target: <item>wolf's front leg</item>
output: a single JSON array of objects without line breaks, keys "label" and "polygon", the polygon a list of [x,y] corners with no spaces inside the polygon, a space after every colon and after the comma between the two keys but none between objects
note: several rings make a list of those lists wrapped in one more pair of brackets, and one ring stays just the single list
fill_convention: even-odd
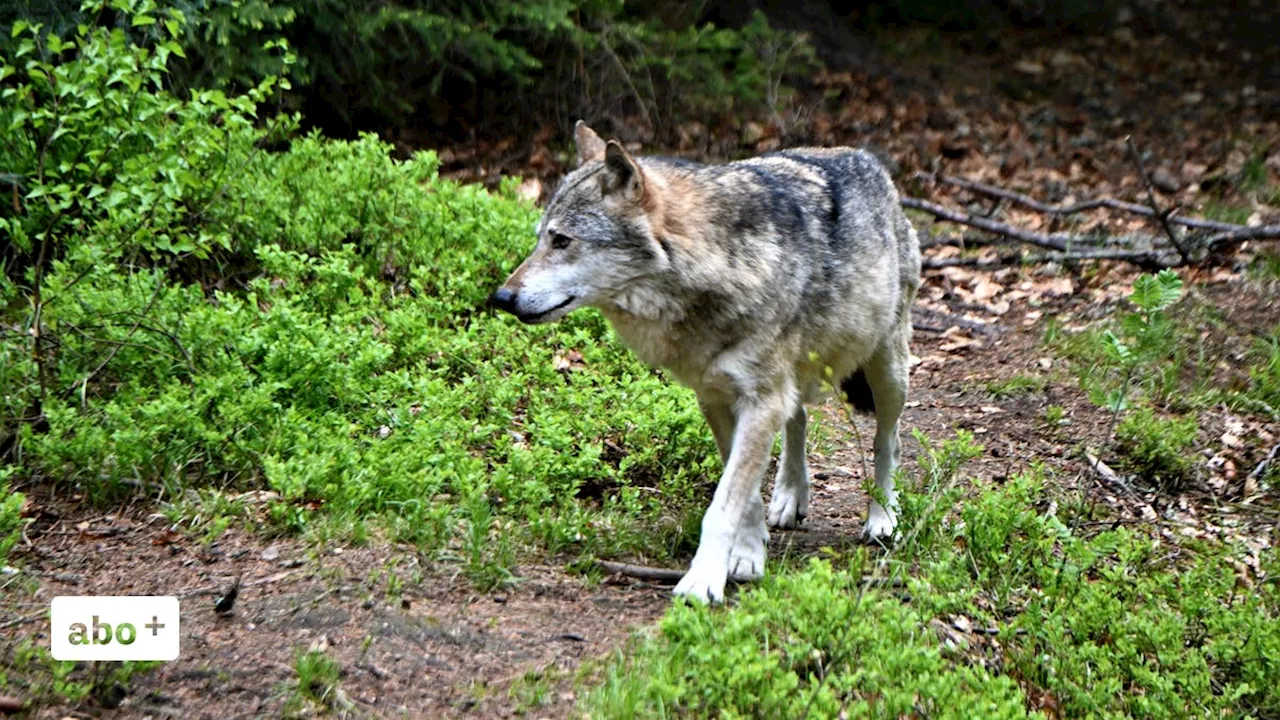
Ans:
[{"label": "wolf's front leg", "polygon": [[768,464],[773,441],[781,426],[785,413],[785,403],[781,395],[775,398],[761,399],[739,408],[729,458],[711,504],[704,516],[699,546],[689,570],[676,587],[675,594],[717,603],[722,600],[727,579],[756,579],[763,575],[768,536],[761,493],[762,476]]}]

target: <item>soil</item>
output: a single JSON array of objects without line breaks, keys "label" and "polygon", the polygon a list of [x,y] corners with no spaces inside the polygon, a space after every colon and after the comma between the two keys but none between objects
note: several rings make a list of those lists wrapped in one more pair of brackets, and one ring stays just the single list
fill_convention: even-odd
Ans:
[{"label": "soil", "polygon": [[[364,546],[332,544],[321,549],[232,527],[212,543],[171,531],[169,521],[143,499],[107,515],[37,487],[27,489],[35,519],[16,555],[17,576],[0,575],[0,661],[6,665],[23,639],[45,642],[47,602],[56,595],[159,594],[182,596],[182,658],[136,677],[123,697],[32,709],[31,717],[237,718],[279,716],[288,697],[296,652],[321,647],[342,666],[340,707],[357,717],[567,717],[576,703],[574,674],[622,646],[632,633],[650,628],[670,603],[667,587],[616,576],[595,583],[554,563],[520,565],[515,587],[479,595],[452,564],[425,564],[413,552],[375,539]],[[935,169],[1048,195],[1119,194],[1135,200],[1139,187],[1119,142],[1128,131],[1158,153],[1151,163],[1170,172],[1179,188],[1161,198],[1193,207],[1205,199],[1201,184],[1230,170],[1243,146],[1279,151],[1274,110],[1280,97],[1247,73],[1224,72],[1232,58],[1180,57],[1175,34],[1132,39],[1118,37],[1066,39],[1049,46],[1035,32],[1018,35],[991,52],[873,63],[819,80],[843,102],[843,111],[817,116],[800,131],[769,127],[748,146],[737,128],[695,134],[673,152],[721,158],[801,141],[878,145],[903,172]],[[1136,272],[1124,266],[1041,267],[984,272],[956,268],[928,271],[918,307],[912,397],[904,418],[903,464],[912,471],[922,451],[912,429],[938,442],[968,429],[986,450],[964,473],[976,483],[999,483],[1039,461],[1064,489],[1085,492],[1123,517],[1176,516],[1208,532],[1227,526],[1275,534],[1275,518],[1235,515],[1251,498],[1245,479],[1280,437],[1280,424],[1213,408],[1199,415],[1210,456],[1196,485],[1171,494],[1109,481],[1087,467],[1078,448],[1102,446],[1112,418],[1086,399],[1072,370],[1041,342],[1050,318],[1066,329],[1095,322],[1119,305]],[[857,542],[868,498],[861,489],[874,425],[867,417],[850,418],[833,402],[821,412],[830,440],[811,451],[815,495],[803,530],[773,533],[771,556],[802,557]],[[1228,267],[1196,275],[1196,294],[1225,313],[1223,341],[1239,342],[1280,324],[1275,291]],[[445,167],[464,180],[512,172],[549,181],[564,168],[532,147],[512,165],[489,162],[485,147],[451,148]],[[1046,379],[1043,387],[995,398],[988,384],[1022,375]],[[540,705],[524,708],[525,675],[545,676],[549,691]],[[241,584],[233,612],[222,617],[213,604],[238,577]],[[1166,60],[1162,84],[1143,83],[1140,76]],[[1050,426],[1045,408],[1062,406],[1063,420]],[[1272,219],[1276,210],[1255,202],[1253,212]]]}]

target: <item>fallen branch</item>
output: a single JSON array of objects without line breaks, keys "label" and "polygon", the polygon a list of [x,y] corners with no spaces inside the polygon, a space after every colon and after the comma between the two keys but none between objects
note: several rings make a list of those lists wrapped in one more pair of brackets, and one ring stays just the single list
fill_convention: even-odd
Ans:
[{"label": "fallen branch", "polygon": [[1061,233],[1050,235],[1037,233],[986,218],[952,210],[932,202],[908,196],[900,198],[900,202],[903,207],[923,211],[933,215],[938,219],[979,229],[1029,244],[1057,251],[1068,251],[1074,246],[1098,244],[1097,240]]},{"label": "fallen branch", "polygon": [[1056,252],[1033,254],[1017,252],[999,255],[994,258],[973,257],[929,258],[922,259],[922,268],[927,269],[936,269],[950,267],[971,267],[982,269],[1019,265],[1053,262],[1059,263],[1089,260],[1116,260],[1129,262],[1142,267],[1155,269],[1174,266],[1178,263],[1156,251],[1100,249],[1069,252]]},{"label": "fallen branch", "polygon": [[1171,244],[1176,248],[1184,263],[1188,262],[1190,258],[1187,249],[1179,240],[1169,220],[1169,212],[1163,212],[1157,203],[1154,185],[1142,159],[1141,154],[1133,143],[1131,136],[1127,136],[1125,140],[1128,149],[1137,166],[1140,175],[1146,185],[1149,205],[1159,220]]},{"label": "fallen branch", "polygon": [[[1162,212],[1155,200],[1153,187],[1140,158],[1134,155],[1148,185],[1149,207],[1107,198],[1096,199],[1067,206],[1045,204],[1023,194],[972,181],[917,172],[916,177],[956,186],[983,194],[1009,200],[1038,211],[1056,215],[1063,215],[1101,207],[1116,209],[1159,220],[1177,257],[1168,252],[1168,246],[1151,237],[1151,247],[1146,249],[1104,248],[1105,238],[1075,235],[1061,232],[1049,234],[1035,232],[985,217],[951,209],[924,199],[906,196],[899,199],[903,207],[929,213],[937,219],[991,233],[996,238],[929,238],[920,244],[922,248],[949,245],[962,247],[1001,244],[1000,239],[1035,246],[1059,253],[1034,256],[1006,255],[997,260],[963,258],[925,259],[924,268],[937,268],[959,266],[988,267],[1035,262],[1082,260],[1115,260],[1128,262],[1150,271],[1200,262],[1235,245],[1252,240],[1280,240],[1280,224],[1249,227],[1208,220],[1173,217],[1172,211]],[[1174,224],[1215,233],[1179,239],[1173,228]]]},{"label": "fallen branch", "polygon": [[[1029,209],[1054,216],[1064,216],[1099,209],[1110,209],[1150,218],[1156,217],[1156,213],[1148,206],[1111,198],[1095,198],[1067,205],[1055,205],[1041,202],[1028,195],[975,181],[917,171],[915,178],[925,181],[956,187],[978,194],[1005,200]],[[1181,217],[1171,214],[1167,217],[1170,223],[1195,229],[1221,231],[1237,230],[1241,226],[1205,219]]]},{"label": "fallen branch", "polygon": [[1109,466],[1098,457],[1093,455],[1086,450],[1084,456],[1090,467],[1100,479],[1119,487],[1134,498],[1140,498],[1140,495],[1117,473]]},{"label": "fallen branch", "polygon": [[[596,560],[596,565],[604,572],[643,580],[676,584],[684,575],[686,571],[601,560]],[[905,579],[898,577],[865,577],[862,581],[872,587],[878,587],[901,588],[906,586]]]},{"label": "fallen branch", "polygon": [[918,321],[913,321],[913,328],[931,332],[945,332],[950,326],[956,326],[966,329],[975,331],[985,335],[997,335],[1003,330],[997,325],[973,320],[955,315],[922,308],[913,308],[911,312],[931,317],[937,321],[937,326]]},{"label": "fallen branch", "polygon": [[1280,239],[1280,225],[1262,225],[1253,227],[1240,227],[1234,230],[1226,231],[1210,236],[1203,241],[1205,248],[1210,252],[1217,252],[1223,250],[1226,246],[1251,240],[1273,240]]},{"label": "fallen branch", "polygon": [[49,613],[49,608],[46,607],[29,614],[17,617],[0,624],[0,630],[6,629],[20,625],[36,621]]},{"label": "fallen branch", "polygon": [[610,574],[621,575],[638,579],[674,584],[678,583],[685,573],[683,571],[602,560],[597,560],[596,564],[603,571]]},{"label": "fallen branch", "polygon": [[1256,481],[1260,479],[1267,471],[1271,464],[1275,459],[1280,450],[1280,445],[1275,445],[1266,456],[1255,468],[1249,475],[1248,478]]}]

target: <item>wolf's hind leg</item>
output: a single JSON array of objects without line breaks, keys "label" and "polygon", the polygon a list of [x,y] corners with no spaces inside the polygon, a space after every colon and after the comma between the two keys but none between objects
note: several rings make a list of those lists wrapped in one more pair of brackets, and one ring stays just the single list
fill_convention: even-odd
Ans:
[{"label": "wolf's hind leg", "polygon": [[755,579],[763,574],[768,536],[761,496],[761,484],[769,459],[773,441],[787,414],[785,394],[739,404],[729,457],[712,501],[703,518],[699,546],[688,571],[675,588],[674,594],[705,601],[717,602],[723,599],[727,578]]},{"label": "wolf's hind leg", "polygon": [[892,539],[897,523],[897,496],[894,484],[894,472],[900,460],[899,421],[907,396],[909,380],[909,361],[908,338],[906,332],[899,332],[882,346],[864,367],[867,380],[873,394],[877,427],[874,442],[874,460],[877,497],[872,498],[863,534],[864,538],[873,541]]},{"label": "wolf's hind leg", "polygon": [[810,498],[810,481],[805,448],[807,415],[802,405],[798,404],[785,425],[783,446],[768,513],[768,526],[776,528],[796,528],[807,515]]}]

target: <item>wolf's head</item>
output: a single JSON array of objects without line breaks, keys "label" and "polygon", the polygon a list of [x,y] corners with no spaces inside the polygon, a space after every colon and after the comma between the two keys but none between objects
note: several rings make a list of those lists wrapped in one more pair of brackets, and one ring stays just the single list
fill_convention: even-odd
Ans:
[{"label": "wolf's head", "polygon": [[537,244],[531,254],[490,298],[494,305],[527,323],[555,322],[579,307],[604,305],[639,282],[664,270],[668,258],[651,225],[651,214],[657,201],[657,188],[652,187],[640,165],[615,141],[605,142],[580,120],[575,127],[578,167],[563,179],[537,226]]}]

